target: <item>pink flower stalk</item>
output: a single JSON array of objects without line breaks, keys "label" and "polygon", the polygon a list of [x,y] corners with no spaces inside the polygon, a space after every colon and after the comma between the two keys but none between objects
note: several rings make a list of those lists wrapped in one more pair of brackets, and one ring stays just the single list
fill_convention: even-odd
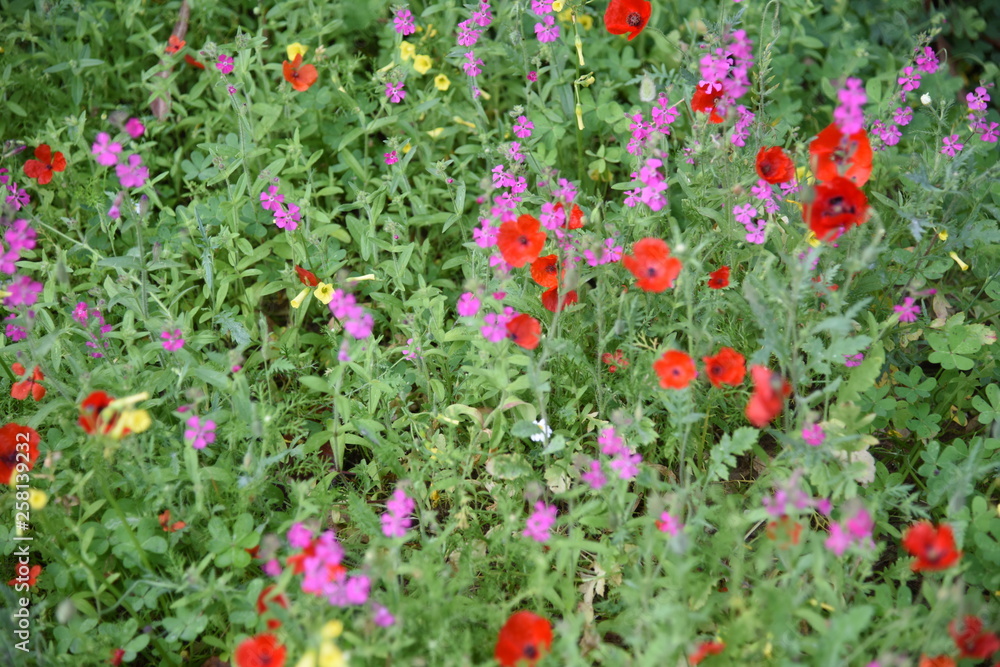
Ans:
[{"label": "pink flower stalk", "polygon": [[864,128],[864,116],[862,108],[867,101],[867,96],[861,79],[852,77],[847,79],[844,87],[837,92],[838,99],[840,103],[835,109],[833,115],[834,121],[844,135],[852,135]]},{"label": "pink flower stalk", "polygon": [[407,496],[402,489],[398,488],[394,491],[392,498],[386,504],[387,511],[381,515],[382,531],[386,537],[404,537],[412,524],[411,516],[416,506],[415,501]]},{"label": "pink flower stalk", "polygon": [[142,165],[142,159],[140,155],[136,154],[131,154],[126,162],[129,164],[119,163],[116,167],[116,173],[123,188],[142,187],[146,182],[148,178],[148,169]]},{"label": "pink flower stalk", "polygon": [[215,442],[216,436],[215,431],[216,425],[214,421],[206,419],[202,420],[197,416],[192,416],[186,422],[187,428],[184,433],[185,440],[195,449],[204,449],[207,445]]},{"label": "pink flower stalk", "polygon": [[97,163],[103,166],[113,166],[117,164],[118,158],[118,154],[123,150],[121,144],[117,142],[112,142],[109,133],[102,132],[97,135],[96,142],[92,145],[92,154],[96,156]]},{"label": "pink flower stalk", "polygon": [[542,501],[538,501],[535,505],[535,510],[529,517],[522,535],[542,544],[551,538],[549,531],[556,522],[557,512],[557,508],[553,505],[548,505]]},{"label": "pink flower stalk", "polygon": [[397,82],[386,82],[385,87],[385,95],[391,103],[401,103],[406,96],[406,92],[404,89],[404,83],[401,81]]},{"label": "pink flower stalk", "polygon": [[183,347],[185,342],[180,329],[176,329],[172,332],[163,331],[161,334],[162,344],[164,350],[170,352],[174,352],[179,350]]}]

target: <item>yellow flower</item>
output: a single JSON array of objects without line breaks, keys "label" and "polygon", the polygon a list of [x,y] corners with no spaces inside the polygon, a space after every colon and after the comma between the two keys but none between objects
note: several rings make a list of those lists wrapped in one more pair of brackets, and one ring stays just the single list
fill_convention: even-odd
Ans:
[{"label": "yellow flower", "polygon": [[331,620],[324,625],[321,631],[321,635],[324,640],[331,640],[340,636],[343,631],[343,623],[339,620]]},{"label": "yellow flower", "polygon": [[47,505],[48,499],[48,495],[43,491],[36,489],[29,489],[29,494],[28,501],[32,510],[42,510]]},{"label": "yellow flower", "polygon": [[942,241],[947,241],[949,237],[948,231],[946,230],[941,230],[938,234],[938,238]]},{"label": "yellow flower", "polygon": [[441,135],[443,131],[443,127],[439,127],[434,129],[426,132],[433,140],[437,138]]},{"label": "yellow flower", "polygon": [[322,282],[321,281],[314,291],[314,296],[325,305],[328,305],[332,299],[333,293],[333,286]]},{"label": "yellow flower", "polygon": [[555,0],[552,3],[552,11],[559,12],[563,10],[564,4],[563,0]]},{"label": "yellow flower", "polygon": [[411,145],[408,141],[402,148],[401,150],[404,155],[408,153],[411,149],[412,147]]},{"label": "yellow flower", "polygon": [[400,44],[400,52],[402,60],[406,61],[415,56],[415,46],[407,41],[403,40]]},{"label": "yellow flower", "polygon": [[948,255],[958,264],[962,271],[965,271],[969,269],[969,265],[968,265],[959,258],[956,252],[952,251]]},{"label": "yellow flower", "polygon": [[592,16],[588,15],[582,15],[577,17],[578,23],[586,30],[590,30],[593,28],[594,20]]},{"label": "yellow flower", "polygon": [[573,12],[567,8],[565,11],[560,10],[556,10],[555,4],[554,2],[552,7],[554,11],[561,12],[556,16],[560,22],[567,23],[571,21]]},{"label": "yellow flower", "polygon": [[300,308],[304,300],[308,295],[310,291],[308,287],[301,290],[297,296],[291,301],[291,306],[296,309]]},{"label": "yellow flower", "polygon": [[294,42],[286,47],[286,53],[289,61],[293,61],[297,55],[301,55],[304,57],[309,48],[309,47],[298,42]]},{"label": "yellow flower", "polygon": [[430,57],[426,55],[416,55],[414,58],[413,66],[416,71],[421,74],[426,74],[431,69],[432,61]]},{"label": "yellow flower", "polygon": [[0,298],[4,298],[9,296],[12,295],[8,292],[1,289],[0,290]]},{"label": "yellow flower", "polygon": [[326,641],[321,644],[319,655],[318,667],[345,667],[347,663],[345,659],[344,655],[341,651],[333,642]]},{"label": "yellow flower", "polygon": [[131,433],[141,433],[148,429],[151,425],[151,419],[147,411],[141,409],[139,410],[127,410],[122,413],[116,425],[115,432],[121,427],[123,433],[124,429],[128,429]]},{"label": "yellow flower", "polygon": [[301,659],[297,662],[295,667],[316,667],[317,663],[317,656],[315,651],[309,650],[303,655]]},{"label": "yellow flower", "polygon": [[449,88],[451,83],[449,78],[444,74],[438,74],[434,79],[434,84],[436,88],[440,91],[447,91]]},{"label": "yellow flower", "polygon": [[807,235],[806,240],[809,245],[813,247],[819,247],[821,244],[821,242],[813,231],[810,230]]},{"label": "yellow flower", "polygon": [[477,128],[475,124],[465,120],[458,116],[454,116],[452,120],[456,123],[464,126],[474,130]]}]

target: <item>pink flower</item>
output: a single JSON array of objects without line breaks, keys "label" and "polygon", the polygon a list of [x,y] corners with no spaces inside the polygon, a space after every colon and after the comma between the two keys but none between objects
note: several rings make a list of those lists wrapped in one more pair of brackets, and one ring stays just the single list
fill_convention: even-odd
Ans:
[{"label": "pink flower", "polygon": [[805,442],[814,447],[819,446],[825,441],[825,433],[819,424],[812,424],[812,425],[804,427],[802,431],[802,436]]},{"label": "pink flower", "polygon": [[278,194],[278,185],[273,185],[269,187],[267,192],[261,192],[259,198],[261,203],[261,207],[265,210],[275,212],[281,210],[281,205],[284,201],[284,195]]},{"label": "pink flower", "polygon": [[757,209],[749,204],[735,206],[733,209],[733,213],[737,221],[745,226],[753,223],[753,219],[757,214]]},{"label": "pink flower", "polygon": [[225,54],[219,54],[217,62],[215,66],[218,71],[224,75],[232,73],[234,66],[234,58],[231,57]]},{"label": "pink flower", "polygon": [[182,337],[182,333],[180,329],[176,329],[172,332],[163,331],[161,334],[162,344],[165,351],[173,352],[181,349],[185,342]]},{"label": "pink flower", "polygon": [[289,530],[286,536],[290,546],[296,549],[304,549],[309,546],[313,538],[313,532],[300,522],[296,522]]},{"label": "pink flower", "polygon": [[528,537],[540,543],[544,543],[550,539],[550,535],[549,531],[555,523],[557,515],[557,508],[553,505],[548,505],[542,501],[538,501],[535,505],[535,511],[531,514],[527,520],[526,527],[522,534],[524,537]]},{"label": "pink flower", "polygon": [[4,305],[8,307],[19,306],[30,306],[36,303],[39,295],[43,288],[42,284],[33,280],[27,275],[15,276],[14,281],[3,287],[10,294],[3,301]]},{"label": "pink flower", "polygon": [[520,138],[524,139],[530,137],[534,128],[533,123],[524,115],[518,117],[516,122],[513,127],[514,134]]},{"label": "pink flower", "polygon": [[606,485],[607,479],[602,470],[601,464],[599,460],[593,458],[588,465],[589,469],[581,475],[581,479],[594,491],[598,491]]},{"label": "pink flower", "polygon": [[298,223],[301,220],[300,209],[296,204],[289,204],[287,209],[280,207],[274,213],[273,219],[276,226],[289,231],[293,231],[297,229]]},{"label": "pink flower", "polygon": [[411,515],[415,508],[415,501],[407,496],[402,489],[397,488],[394,492],[392,497],[386,504],[387,511],[381,515],[382,531],[386,537],[404,537],[407,531],[412,525]]},{"label": "pink flower", "polygon": [[395,624],[396,619],[392,613],[385,607],[377,604],[373,618],[373,622],[380,627],[389,627]]},{"label": "pink flower", "polygon": [[137,139],[143,135],[145,131],[145,127],[139,119],[132,117],[125,124],[124,129],[133,139]]},{"label": "pink flower", "polygon": [[214,443],[216,436],[215,431],[216,425],[214,421],[210,420],[202,420],[197,416],[192,416],[186,422],[187,428],[184,433],[185,440],[195,449],[203,449],[209,444]]},{"label": "pink flower", "polygon": [[897,83],[902,87],[904,91],[912,91],[916,90],[920,87],[921,75],[915,71],[913,67],[907,67],[903,68],[903,74],[897,78]]},{"label": "pink flower", "polygon": [[959,142],[959,135],[954,134],[947,137],[943,138],[943,147],[940,153],[953,157],[964,148],[964,144]]},{"label": "pink flower", "polygon": [[915,305],[913,297],[905,297],[902,305],[896,305],[893,307],[895,312],[899,314],[899,321],[911,323],[916,322],[921,310],[919,306]]},{"label": "pink flower", "polygon": [[76,306],[72,316],[74,320],[81,324],[86,324],[88,317],[88,311],[89,307],[86,302],[79,302]]},{"label": "pink flower", "polygon": [[864,118],[862,107],[867,101],[867,96],[860,78],[848,78],[845,83],[845,87],[838,91],[837,95],[840,103],[835,109],[833,115],[834,121],[844,135],[849,135],[855,134],[863,128]]},{"label": "pink flower", "polygon": [[415,33],[416,29],[413,15],[408,8],[401,8],[396,11],[393,21],[395,29],[397,33],[406,36]]},{"label": "pink flower", "polygon": [[122,187],[126,188],[135,187],[142,187],[148,179],[148,169],[142,165],[142,159],[140,155],[136,154],[131,154],[127,160],[128,164],[121,163],[116,166],[116,172]]},{"label": "pink flower", "polygon": [[476,58],[474,51],[471,51],[464,54],[466,62],[462,63],[463,70],[469,77],[477,77],[481,72],[480,66],[483,65],[483,60]]},{"label": "pink flower", "polygon": [[384,154],[384,161],[386,165],[390,165],[394,164],[398,162],[398,157],[396,151],[391,151]]},{"label": "pink flower", "polygon": [[844,363],[846,367],[855,367],[860,366],[864,358],[864,354],[862,353],[851,355],[844,355]]},{"label": "pink flower", "polygon": [[526,79],[530,82],[536,82],[538,77],[537,76],[537,72],[533,71],[531,71],[526,75]]},{"label": "pink flower", "polygon": [[122,147],[120,143],[112,142],[109,134],[102,132],[97,135],[96,142],[92,145],[92,154],[96,156],[97,163],[103,166],[112,166],[116,164],[118,160],[118,154],[122,152]]},{"label": "pink flower", "polygon": [[406,92],[403,88],[405,84],[402,81],[398,82],[386,82],[385,87],[385,95],[391,103],[400,103],[406,96]]},{"label": "pink flower", "polygon": [[894,122],[901,126],[907,126],[912,121],[913,115],[913,110],[909,107],[900,107],[895,109],[893,118]]},{"label": "pink flower", "polygon": [[656,522],[657,529],[670,535],[675,538],[683,527],[682,523],[668,512],[664,511]]},{"label": "pink flower", "polygon": [[924,47],[923,54],[915,56],[915,62],[920,70],[930,74],[935,73],[939,67],[939,61],[934,51],[929,47]]},{"label": "pink flower", "polygon": [[480,300],[471,292],[467,292],[462,294],[458,301],[457,310],[460,317],[473,317],[478,314],[480,307]]},{"label": "pink flower", "polygon": [[552,5],[553,0],[531,0],[531,8],[532,12],[539,16],[542,16],[553,12]]},{"label": "pink flower", "polygon": [[983,141],[992,143],[996,143],[1000,137],[1000,133],[998,133],[998,128],[1000,128],[1000,123],[995,122],[991,122],[988,126],[984,126],[984,128],[980,135],[982,140]]},{"label": "pink flower", "polygon": [[538,41],[542,43],[554,42],[558,39],[560,31],[559,27],[555,25],[555,21],[554,17],[550,15],[546,15],[541,22],[535,24],[534,28]]},{"label": "pink flower", "polygon": [[481,31],[474,28],[472,20],[464,20],[457,25],[459,32],[457,38],[458,45],[465,47],[473,47],[478,41]]}]

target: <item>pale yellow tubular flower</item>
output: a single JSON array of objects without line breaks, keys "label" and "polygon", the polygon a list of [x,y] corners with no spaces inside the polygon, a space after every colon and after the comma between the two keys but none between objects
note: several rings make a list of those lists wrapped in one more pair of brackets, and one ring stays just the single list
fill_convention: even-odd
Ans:
[{"label": "pale yellow tubular flower", "polygon": [[959,266],[962,271],[965,271],[969,269],[969,265],[968,265],[959,258],[956,252],[953,251],[948,254]]},{"label": "pale yellow tubular flower", "polygon": [[443,127],[439,127],[434,129],[426,132],[433,140],[437,138],[441,135],[443,131]]},{"label": "pale yellow tubular flower", "polygon": [[291,306],[296,309],[300,308],[304,300],[310,293],[310,288],[306,287],[300,291],[296,297],[291,301]]},{"label": "pale yellow tubular flower", "polygon": [[328,305],[332,299],[334,290],[333,286],[326,283],[320,282],[313,293],[316,298],[325,305]]},{"label": "pale yellow tubular flower", "polygon": [[302,55],[304,57],[307,52],[309,47],[298,42],[294,42],[286,47],[286,53],[289,61],[293,61],[297,55]]},{"label": "pale yellow tubular flower", "polygon": [[435,77],[434,82],[435,87],[440,91],[444,92],[449,89],[451,84],[450,80],[445,74],[440,74]]},{"label": "pale yellow tubular flower", "polygon": [[342,633],[344,628],[343,623],[339,620],[331,620],[324,625],[321,631],[321,635],[324,640],[330,640],[338,638]]},{"label": "pale yellow tubular flower", "polygon": [[296,664],[295,667],[317,667],[317,655],[315,651],[309,650],[304,654]]},{"label": "pale yellow tubular flower", "polygon": [[332,641],[324,641],[321,645],[319,654],[318,667],[345,667],[347,662],[343,653]]},{"label": "pale yellow tubular flower", "polygon": [[458,116],[454,116],[452,120],[456,123],[464,126],[474,130],[476,128],[475,124],[465,120]]},{"label": "pale yellow tubular flower", "polygon": [[426,55],[416,55],[414,58],[413,66],[416,71],[422,75],[427,73],[432,68],[432,61],[430,57]]}]

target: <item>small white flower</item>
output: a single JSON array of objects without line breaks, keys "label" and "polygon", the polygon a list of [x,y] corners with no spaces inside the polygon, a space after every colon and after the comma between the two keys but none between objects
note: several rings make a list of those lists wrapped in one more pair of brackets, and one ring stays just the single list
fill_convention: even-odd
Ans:
[{"label": "small white flower", "polygon": [[535,442],[543,442],[552,435],[552,429],[546,423],[544,419],[540,419],[533,422],[537,427],[538,425],[540,432],[536,434],[531,435],[530,439]]},{"label": "small white flower", "polygon": [[922,104],[922,105],[926,106],[931,104],[932,99],[930,95],[927,93],[925,93],[921,95],[920,100]]}]

